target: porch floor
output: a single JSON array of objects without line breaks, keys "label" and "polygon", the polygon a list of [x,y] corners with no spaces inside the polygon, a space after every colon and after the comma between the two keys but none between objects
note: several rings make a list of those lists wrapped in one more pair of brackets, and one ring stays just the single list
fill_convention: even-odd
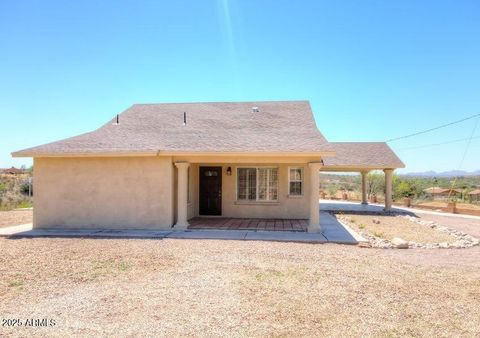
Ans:
[{"label": "porch floor", "polygon": [[307,232],[308,224],[308,220],[304,219],[270,219],[248,218],[234,218],[212,217],[196,217],[189,220],[190,225],[189,225],[188,229],[197,230],[203,229],[204,230],[208,229],[223,230],[242,230],[265,231],[286,231]]}]

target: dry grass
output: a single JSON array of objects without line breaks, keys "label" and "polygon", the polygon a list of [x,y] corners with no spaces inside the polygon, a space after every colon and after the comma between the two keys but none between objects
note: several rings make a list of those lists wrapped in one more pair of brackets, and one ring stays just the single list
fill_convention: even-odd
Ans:
[{"label": "dry grass", "polygon": [[22,193],[22,185],[26,184],[30,175],[26,174],[14,175],[4,174],[0,174],[0,210],[11,210],[15,208],[22,207],[21,205],[31,204],[31,198],[26,195],[28,194]]},{"label": "dry grass", "polygon": [[[439,243],[444,242],[451,243],[455,241],[455,237],[423,225],[412,222],[405,218],[400,216],[382,216],[360,215],[354,215],[350,217],[351,220],[350,225],[352,225],[355,230],[365,231],[370,234],[380,238],[391,240],[395,237],[399,237],[407,241],[413,241],[419,243]],[[373,223],[373,219],[377,219],[381,222],[378,224]]]},{"label": "dry grass", "polygon": [[4,211],[0,211],[0,228],[5,227],[16,225],[24,224],[28,223],[32,223],[33,213],[34,212],[30,209],[26,209],[28,210],[20,210]]},{"label": "dry grass", "polygon": [[459,250],[436,250],[434,255],[424,250],[379,250],[337,245],[319,245],[288,243],[200,240],[114,240],[86,239],[1,239],[0,274],[0,318],[53,318],[58,325],[48,328],[0,328],[0,336],[222,336],[377,336],[384,337],[407,336],[478,336],[480,332],[480,265],[478,248]]}]

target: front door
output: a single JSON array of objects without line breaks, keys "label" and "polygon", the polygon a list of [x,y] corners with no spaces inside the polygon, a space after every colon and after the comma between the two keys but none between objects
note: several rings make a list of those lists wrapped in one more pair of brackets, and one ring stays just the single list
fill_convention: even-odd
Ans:
[{"label": "front door", "polygon": [[199,215],[221,215],[222,211],[221,209],[221,205],[222,171],[222,167],[200,167],[199,180],[200,189],[199,190]]}]

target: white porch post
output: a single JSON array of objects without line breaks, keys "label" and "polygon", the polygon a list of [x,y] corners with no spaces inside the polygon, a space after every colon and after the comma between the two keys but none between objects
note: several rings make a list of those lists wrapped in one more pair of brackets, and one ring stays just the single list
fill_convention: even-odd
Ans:
[{"label": "white porch post", "polygon": [[392,206],[392,187],[393,169],[384,169],[385,177],[385,206],[384,210],[386,211],[390,211]]},{"label": "white porch post", "polygon": [[367,197],[367,176],[368,172],[367,171],[363,171],[361,172],[362,188],[362,204],[366,205],[368,204]]},{"label": "white porch post", "polygon": [[177,181],[178,186],[177,189],[177,223],[173,226],[177,229],[185,229],[189,226],[187,212],[188,214],[188,208],[187,204],[188,202],[188,185],[187,187],[188,181],[188,168],[191,163],[185,162],[175,162],[178,172]]},{"label": "white porch post", "polygon": [[319,171],[323,164],[314,162],[316,163],[309,163],[310,175],[310,216],[309,221],[308,232],[317,233],[321,231],[321,228],[319,222]]}]

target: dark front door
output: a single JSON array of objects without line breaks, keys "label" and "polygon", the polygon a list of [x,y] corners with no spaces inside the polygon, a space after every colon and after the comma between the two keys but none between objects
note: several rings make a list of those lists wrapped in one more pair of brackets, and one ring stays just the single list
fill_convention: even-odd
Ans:
[{"label": "dark front door", "polygon": [[199,211],[200,215],[221,215],[221,198],[222,176],[222,167],[200,167],[199,180],[200,189],[199,190]]}]

